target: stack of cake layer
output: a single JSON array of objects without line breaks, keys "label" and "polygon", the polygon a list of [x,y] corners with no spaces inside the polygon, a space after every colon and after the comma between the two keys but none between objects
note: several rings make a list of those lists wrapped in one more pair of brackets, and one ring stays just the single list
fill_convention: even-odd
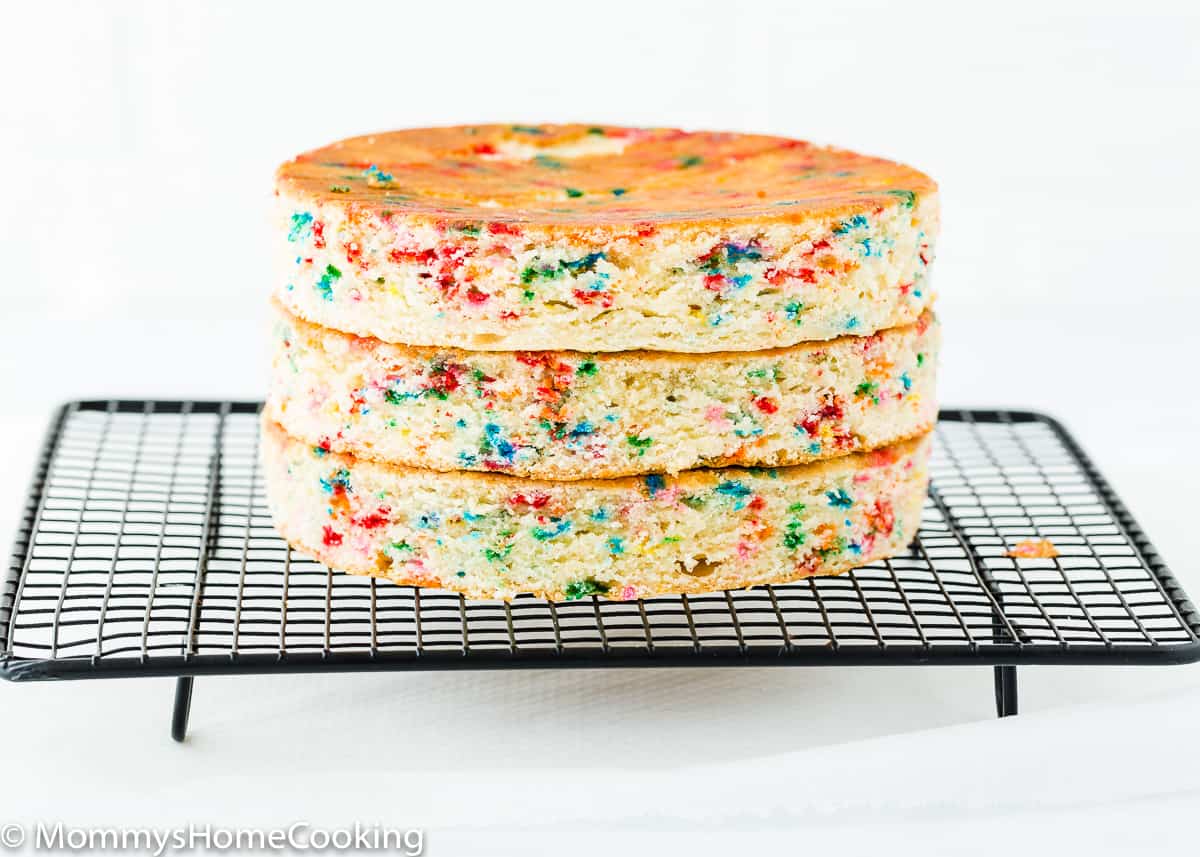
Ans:
[{"label": "stack of cake layer", "polygon": [[927,176],[898,164],[793,140],[762,136],[589,126],[476,126],[404,131],[351,139],[300,156],[279,169],[281,285],[275,297],[275,369],[264,415],[263,456],[270,504],[278,529],[295,547],[340,570],[491,598],[528,592],[557,600],[596,595],[622,599],[743,587],[839,572],[901,551],[916,533],[927,484],[928,433],[936,419],[935,370],[939,336],[927,277],[938,218],[936,187]]}]

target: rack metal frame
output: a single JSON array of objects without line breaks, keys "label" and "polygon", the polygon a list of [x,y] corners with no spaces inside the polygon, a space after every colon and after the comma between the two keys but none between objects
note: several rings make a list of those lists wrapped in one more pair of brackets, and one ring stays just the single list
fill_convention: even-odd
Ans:
[{"label": "rack metal frame", "polygon": [[[1200,661],[1200,616],[1128,510],[1060,423],[1029,411],[943,410],[937,430],[932,483],[921,530],[906,554],[842,575],[741,591],[618,602],[591,598],[556,604],[524,595],[507,604],[337,573],[293,551],[274,533],[265,504],[257,455],[259,402],[102,400],[69,402],[54,415],[32,480],[7,575],[0,587],[0,675],[13,681],[144,676],[177,676],[171,732],[176,741],[186,736],[195,676],[238,673],[577,667],[822,666],[976,664],[994,667],[997,715],[1016,714],[1018,664],[1167,664]],[[1050,539],[1060,552],[1054,559],[1020,559],[1009,555],[1012,546],[1026,538]]]}]

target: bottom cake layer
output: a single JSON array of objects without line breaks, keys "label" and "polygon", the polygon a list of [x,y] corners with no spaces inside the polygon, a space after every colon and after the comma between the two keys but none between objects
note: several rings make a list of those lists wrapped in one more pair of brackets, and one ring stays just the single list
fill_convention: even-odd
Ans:
[{"label": "bottom cake layer", "polygon": [[444,588],[479,598],[509,598],[528,592],[556,601],[596,595],[621,599],[733,589],[837,573],[901,552],[916,534],[927,487],[928,435],[882,449],[814,464],[765,470],[732,468],[688,471],[672,476],[553,482],[474,472],[435,472],[354,459],[293,439],[271,420],[264,420],[262,450],[269,504],[278,530],[292,546],[337,570],[386,578],[400,584]]}]

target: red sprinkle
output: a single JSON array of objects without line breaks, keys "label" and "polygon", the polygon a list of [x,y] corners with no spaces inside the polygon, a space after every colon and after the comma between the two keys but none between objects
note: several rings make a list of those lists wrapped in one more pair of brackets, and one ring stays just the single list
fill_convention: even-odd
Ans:
[{"label": "red sprinkle", "polygon": [[548,494],[538,492],[527,495],[520,493],[513,495],[509,500],[510,505],[517,506],[527,506],[534,509],[539,509],[544,507],[548,503],[550,498]]},{"label": "red sprinkle", "polygon": [[611,293],[602,291],[596,291],[580,289],[575,289],[573,292],[574,297],[581,303],[589,305],[598,301],[603,308],[611,307],[613,300]]},{"label": "red sprinkle", "polygon": [[895,521],[894,508],[889,500],[881,498],[876,500],[873,510],[868,515],[868,520],[874,530],[890,535],[894,529]]},{"label": "red sprinkle", "polygon": [[338,546],[342,544],[343,538],[342,534],[336,532],[329,526],[323,527],[323,544],[326,546]]},{"label": "red sprinkle", "polygon": [[374,512],[365,514],[351,520],[351,524],[368,530],[380,528],[388,523],[391,510],[388,506],[382,505]]},{"label": "red sprinkle", "polygon": [[754,404],[762,411],[768,414],[772,414],[777,412],[779,407],[776,401],[769,397],[763,396],[754,400]]},{"label": "red sprinkle", "polygon": [[522,234],[520,228],[509,224],[497,222],[493,222],[488,225],[489,233],[495,235],[503,235],[518,236]]},{"label": "red sprinkle", "polygon": [[815,270],[810,268],[801,268],[793,270],[769,269],[764,275],[767,280],[773,285],[781,285],[788,280],[797,279],[803,282],[813,284],[817,282]]}]

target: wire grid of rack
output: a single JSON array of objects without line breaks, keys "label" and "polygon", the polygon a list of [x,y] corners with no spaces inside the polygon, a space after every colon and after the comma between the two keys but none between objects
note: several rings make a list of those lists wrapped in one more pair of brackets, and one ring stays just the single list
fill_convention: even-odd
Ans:
[{"label": "wire grid of rack", "polygon": [[[272,530],[257,459],[259,403],[206,401],[82,401],[66,404],[53,419],[0,596],[0,674],[12,679],[336,670],[593,666],[812,665],[973,663],[997,665],[997,704],[1002,714],[1015,712],[1015,665],[1026,663],[1186,662],[1200,659],[1200,617],[1127,511],[1063,427],[1048,417],[1030,412],[945,410],[937,427],[932,485],[918,536],[905,554],[843,575],[739,591],[623,602],[593,598],[557,604],[530,597],[493,602],[337,573],[291,550]],[[1054,559],[1014,559],[1008,551],[1027,538],[1049,538],[1061,554]],[[176,716],[185,726],[191,682],[180,683]]]}]

